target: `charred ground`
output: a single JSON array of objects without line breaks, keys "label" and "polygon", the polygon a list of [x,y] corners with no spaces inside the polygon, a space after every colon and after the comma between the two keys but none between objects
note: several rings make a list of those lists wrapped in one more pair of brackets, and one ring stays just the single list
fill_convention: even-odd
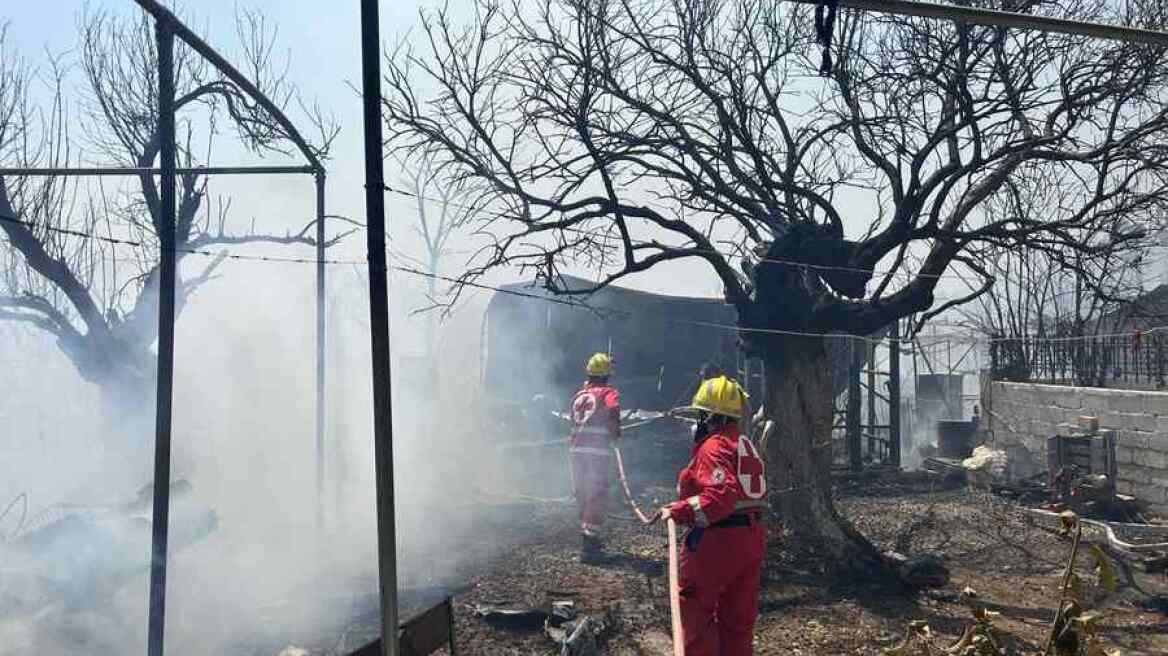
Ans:
[{"label": "charred ground", "polygon": [[[960,594],[965,587],[977,591],[977,603],[993,614],[993,632],[1008,654],[1041,654],[1057,602],[1057,592],[1070,543],[1030,520],[1023,509],[981,492],[941,484],[922,475],[907,473],[896,476],[838,483],[833,491],[842,513],[883,550],[939,555],[951,574],[946,587],[924,591],[895,591],[868,581],[832,579],[822,571],[823,563],[798,547],[778,522],[771,522],[756,640],[756,654],[877,654],[900,643],[911,621],[926,621],[939,647],[955,643],[972,620],[970,603]],[[556,654],[560,651],[539,629],[523,630],[488,622],[477,611],[490,608],[549,608],[553,601],[572,601],[581,612],[615,621],[600,652],[615,655],[670,654],[665,538],[659,526],[645,528],[632,519],[613,488],[613,513],[604,562],[594,565],[581,564],[572,502],[545,489],[530,495],[505,495],[503,491],[482,489],[473,506],[480,520],[450,550],[479,550],[483,561],[464,560],[460,581],[447,580],[430,591],[454,590],[458,654]],[[1108,594],[1088,582],[1083,598],[1102,615],[1101,635],[1124,654],[1161,654],[1168,650],[1168,581],[1163,574],[1123,573],[1118,591]],[[643,508],[673,497],[673,475],[688,455],[685,438],[675,430],[628,439],[625,449],[632,485]],[[348,620],[342,646],[333,636],[319,642],[311,654],[338,654],[378,635],[375,597]],[[1085,582],[1094,581],[1090,559],[1081,557],[1076,571]],[[546,466],[556,461],[554,446],[535,457]],[[485,552],[488,534],[494,547]]]}]

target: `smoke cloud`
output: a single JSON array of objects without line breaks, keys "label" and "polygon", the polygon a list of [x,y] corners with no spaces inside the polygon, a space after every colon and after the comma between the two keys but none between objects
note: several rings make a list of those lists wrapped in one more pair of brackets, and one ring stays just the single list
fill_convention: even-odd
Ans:
[{"label": "smoke cloud", "polygon": [[[236,261],[222,265],[221,279],[209,284],[179,315],[176,340],[172,480],[191,484],[172,507],[166,626],[167,654],[274,654],[291,643],[322,651],[371,636],[377,625],[352,626],[376,604],[376,536],[371,393],[365,273],[339,266],[329,270],[325,487],[318,496],[316,479],[313,267]],[[109,418],[101,390],[83,380],[49,338],[24,328],[0,323],[0,363],[21,381],[0,402],[0,511],[17,495],[27,495],[29,513],[51,526],[54,514],[80,514],[85,520],[58,524],[69,529],[41,537],[52,549],[28,550],[32,525],[18,526],[20,507],[0,521],[0,656],[33,653],[101,655],[140,652],[146,640],[150,506],[139,491],[149,483],[153,440],[153,388],[143,416]],[[491,491],[567,489],[562,471],[506,470],[495,446],[509,436],[497,432],[478,384],[479,333],[485,297],[472,298],[443,323],[408,311],[425,304],[422,281],[400,276],[392,281],[395,457],[400,585],[404,605],[432,602],[503,545],[478,527],[484,495]],[[63,576],[79,566],[90,569],[94,577]]]}]

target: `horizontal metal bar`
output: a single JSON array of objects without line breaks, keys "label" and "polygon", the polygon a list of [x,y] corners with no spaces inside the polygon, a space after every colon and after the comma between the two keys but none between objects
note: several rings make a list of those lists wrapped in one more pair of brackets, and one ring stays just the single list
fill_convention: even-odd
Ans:
[{"label": "horizontal metal bar", "polygon": [[[8,175],[17,176],[117,176],[160,175],[161,170],[157,168],[131,167],[51,167],[47,168],[25,167],[14,167],[12,168],[0,168],[0,176]],[[301,165],[297,166],[201,167],[175,168],[178,175],[238,175],[261,174],[312,174],[316,172],[312,166]]]},{"label": "horizontal metal bar", "polygon": [[[839,0],[839,6],[861,10],[965,22],[979,24],[1071,34],[1165,47],[1168,43],[1168,33],[1138,28],[1085,22],[1073,20],[945,4],[902,0]],[[790,0],[805,4],[820,4],[819,0]]]}]

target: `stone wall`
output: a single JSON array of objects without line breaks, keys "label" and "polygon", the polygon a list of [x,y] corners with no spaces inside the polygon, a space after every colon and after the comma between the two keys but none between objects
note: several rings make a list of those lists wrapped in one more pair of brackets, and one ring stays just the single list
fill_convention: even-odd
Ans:
[{"label": "stone wall", "polygon": [[997,448],[1004,448],[1010,456],[1010,476],[1015,479],[1045,471],[1045,441],[1048,436],[1068,432],[1064,425],[1076,423],[1079,416],[1098,416],[1101,428],[1117,432],[1118,493],[1135,495],[1155,511],[1168,514],[1168,392],[1153,392],[1016,383],[994,382],[983,386],[982,399]]}]

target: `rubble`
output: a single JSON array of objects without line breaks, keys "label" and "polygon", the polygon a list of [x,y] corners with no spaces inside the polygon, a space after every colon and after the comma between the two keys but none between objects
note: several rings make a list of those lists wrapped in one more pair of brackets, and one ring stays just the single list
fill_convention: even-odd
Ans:
[{"label": "rubble", "polygon": [[982,488],[989,488],[992,484],[1005,482],[1007,474],[1009,460],[1005,451],[997,450],[985,445],[980,445],[973,449],[972,454],[960,463],[967,473],[967,481],[972,485]]},{"label": "rubble", "polygon": [[602,618],[585,615],[576,619],[569,619],[558,623],[553,621],[557,616],[554,612],[545,627],[545,634],[560,646],[560,656],[598,656],[603,653],[600,647],[617,629],[616,611],[611,607]]},{"label": "rubble", "polygon": [[885,558],[889,559],[894,565],[899,576],[906,584],[913,588],[940,588],[949,584],[950,574],[941,557],[934,554],[925,554],[909,557],[894,551],[884,553]]},{"label": "rubble", "polygon": [[501,629],[523,631],[540,631],[552,617],[551,613],[540,609],[530,608],[514,609],[478,606],[474,608],[474,615],[488,624]]}]

